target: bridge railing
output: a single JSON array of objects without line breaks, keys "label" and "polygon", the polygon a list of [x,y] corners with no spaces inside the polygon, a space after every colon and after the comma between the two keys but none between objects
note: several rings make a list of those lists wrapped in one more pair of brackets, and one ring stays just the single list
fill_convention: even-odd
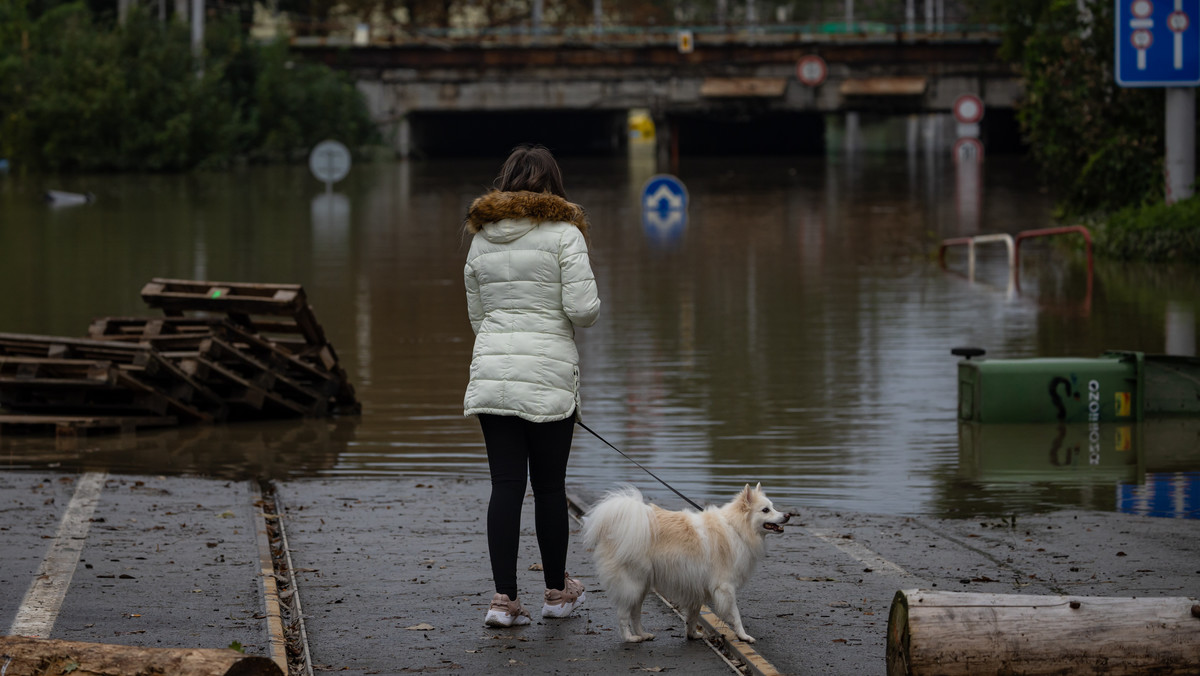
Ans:
[{"label": "bridge railing", "polygon": [[855,22],[768,23],[749,25],[722,25],[712,24],[568,26],[444,27],[409,28],[398,24],[373,24],[362,30],[363,24],[344,19],[317,23],[293,23],[291,43],[297,46],[339,44],[365,46],[382,46],[425,43],[435,41],[464,45],[482,42],[493,44],[524,44],[539,40],[564,44],[629,43],[675,43],[682,32],[691,32],[699,49],[708,41],[718,43],[758,38],[770,41],[820,42],[827,40],[845,41],[954,39],[997,40],[1001,31],[1001,26],[987,23],[925,24],[901,24],[867,21]]}]

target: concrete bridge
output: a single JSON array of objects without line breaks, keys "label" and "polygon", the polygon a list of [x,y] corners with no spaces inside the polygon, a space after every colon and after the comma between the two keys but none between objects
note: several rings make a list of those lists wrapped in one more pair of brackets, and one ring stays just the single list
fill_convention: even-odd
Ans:
[{"label": "concrete bridge", "polygon": [[[981,97],[987,110],[981,133],[999,147],[1017,142],[1012,107],[1022,91],[1014,66],[998,58],[999,35],[987,32],[925,34],[900,32],[868,35],[828,35],[778,32],[693,32],[689,46],[675,30],[655,34],[613,35],[524,35],[429,38],[388,45],[335,44],[320,40],[294,40],[294,50],[351,73],[399,155],[491,155],[503,153],[519,140],[538,140],[562,152],[602,154],[621,150],[626,142],[626,120],[629,109],[647,109],[655,121],[660,153],[811,153],[823,151],[826,115],[851,112],[889,114],[948,112],[957,96],[968,93]],[[798,72],[798,62],[809,55],[819,56],[826,66],[823,82],[806,84]],[[805,72],[819,75],[819,66]]]}]

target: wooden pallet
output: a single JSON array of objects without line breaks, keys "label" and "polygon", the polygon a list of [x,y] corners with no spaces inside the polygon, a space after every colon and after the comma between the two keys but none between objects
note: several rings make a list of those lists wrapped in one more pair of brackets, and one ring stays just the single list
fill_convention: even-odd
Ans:
[{"label": "wooden pallet", "polygon": [[53,336],[8,333],[0,333],[0,355],[39,357],[55,359],[86,359],[107,360],[127,363],[135,359],[137,354],[145,350],[142,346],[135,344]]},{"label": "wooden pallet", "polygon": [[[0,375],[0,405],[12,412],[63,415],[85,415],[102,413],[147,416],[177,416],[186,420],[213,422],[214,416],[179,398],[143,382],[116,366],[100,361],[86,367],[88,371],[64,372],[64,360],[45,360],[36,368],[47,373],[30,376],[24,374]],[[77,362],[76,369],[83,369],[88,362]],[[19,364],[19,368],[28,368],[31,364]]]},{"label": "wooden pallet", "polygon": [[[300,334],[308,346],[321,346],[327,344],[325,334],[308,303],[302,286],[294,284],[263,284],[182,280],[155,278],[143,287],[141,294],[148,307],[160,309],[169,317],[183,317],[185,312],[225,313],[235,323],[259,334]],[[255,319],[255,315],[265,315],[272,319]]]},{"label": "wooden pallet", "polygon": [[324,414],[328,406],[330,393],[311,388],[290,377],[287,372],[274,364],[264,363],[249,352],[237,348],[219,338],[214,337],[204,341],[200,347],[199,353],[206,362],[220,364],[227,370],[251,382],[258,384],[287,402],[288,407],[307,415],[315,416]]},{"label": "wooden pallet", "polygon": [[[58,408],[75,410],[89,406],[127,406],[162,414],[167,409],[186,420],[209,421],[224,419],[224,404],[216,394],[193,380],[149,345],[22,334],[0,334],[0,399],[7,407],[19,410]],[[48,392],[52,387],[66,390],[95,387],[131,391],[141,396],[124,398],[117,394],[108,396],[54,395]],[[40,374],[35,383],[29,380],[29,375]]]},{"label": "wooden pallet", "polygon": [[0,356],[0,384],[11,384],[24,387],[110,387],[114,383],[115,375],[110,362],[93,360]]},{"label": "wooden pallet", "polygon": [[[60,429],[62,421],[101,421],[75,424],[105,428],[241,419],[316,416],[361,412],[354,389],[316,318],[299,284],[258,284],[155,279],[143,287],[142,296],[151,307],[162,309],[166,317],[105,317],[92,321],[86,338],[0,333],[0,405],[14,413],[7,428]],[[6,427],[0,416],[0,431]]]},{"label": "wooden pallet", "polygon": [[106,317],[95,319],[89,327],[88,333],[90,338],[100,340],[116,340],[138,342],[150,342],[157,339],[181,338],[203,336],[211,332],[213,326],[224,322],[221,318],[189,317]]},{"label": "wooden pallet", "polygon": [[44,415],[0,415],[0,435],[23,435],[52,433],[59,437],[71,437],[113,433],[130,433],[141,429],[174,426],[180,421],[170,416],[66,416]]}]

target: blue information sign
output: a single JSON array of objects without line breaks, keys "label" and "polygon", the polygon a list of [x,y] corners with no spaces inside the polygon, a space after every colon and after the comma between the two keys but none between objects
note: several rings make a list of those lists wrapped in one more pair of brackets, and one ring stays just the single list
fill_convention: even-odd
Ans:
[{"label": "blue information sign", "polygon": [[1126,87],[1183,87],[1200,85],[1200,0],[1116,0],[1115,22],[1115,75],[1117,84]]},{"label": "blue information sign", "polygon": [[687,190],[679,179],[671,175],[661,174],[650,178],[645,185],[641,197],[641,206],[643,225],[647,234],[660,243],[667,243],[678,239],[686,227],[688,199]]}]

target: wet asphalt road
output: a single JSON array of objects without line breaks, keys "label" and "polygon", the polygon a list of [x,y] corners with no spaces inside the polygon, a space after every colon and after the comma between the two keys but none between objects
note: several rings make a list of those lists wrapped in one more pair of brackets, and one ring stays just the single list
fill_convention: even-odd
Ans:
[{"label": "wet asphalt road", "polygon": [[[614,615],[585,550],[572,548],[567,568],[588,587],[588,602],[575,617],[560,621],[539,620],[541,578],[532,525],[532,500],[527,500],[519,580],[535,619],[528,628],[492,629],[481,626],[491,592],[484,540],[488,482],[405,477],[385,480],[304,480],[278,485],[314,666],[354,674],[430,672],[493,673],[518,666],[528,673],[733,672],[710,648],[683,638],[682,622],[654,598],[647,602],[645,624],[658,637],[650,643],[629,646],[620,641]],[[1108,513],[1064,512],[1006,520],[940,520],[799,509],[784,535],[772,538],[757,574],[739,594],[739,606],[757,651],[781,673],[859,674],[884,672],[886,624],[892,598],[899,589],[1108,596],[1196,596],[1200,569],[1200,523]],[[251,654],[269,653],[256,535],[259,509],[252,484],[195,478],[58,474],[47,472],[0,472],[0,621],[7,632],[41,625],[52,638],[160,647],[224,648],[236,640]],[[42,604],[61,586],[61,598],[50,620],[24,608],[32,597]],[[674,496],[646,493],[666,508],[679,508]],[[81,509],[80,487],[96,486],[95,498]],[[46,566],[66,567],[74,550],[78,558],[69,573]],[[598,497],[575,489],[585,502]],[[71,529],[66,521],[87,517]]]}]

